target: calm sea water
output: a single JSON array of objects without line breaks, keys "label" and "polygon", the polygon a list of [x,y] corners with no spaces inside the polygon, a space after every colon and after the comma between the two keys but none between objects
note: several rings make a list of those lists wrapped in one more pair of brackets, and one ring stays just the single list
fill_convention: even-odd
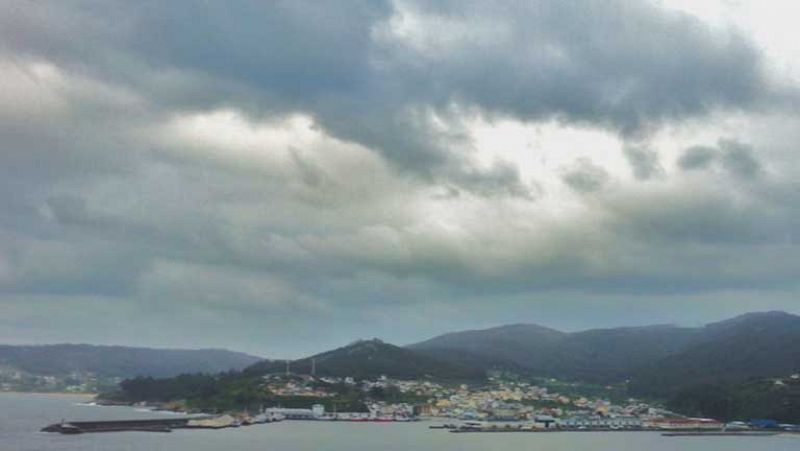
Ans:
[{"label": "calm sea water", "polygon": [[72,396],[17,394],[0,394],[0,450],[5,451],[124,451],[255,451],[272,450],[311,451],[334,450],[360,451],[481,450],[543,450],[563,451],[570,450],[703,451],[800,450],[800,436],[750,437],[705,437],[679,438],[661,437],[658,433],[643,432],[526,434],[453,434],[440,430],[429,430],[426,422],[407,424],[366,424],[287,421],[273,424],[215,431],[203,430],[180,430],[169,433],[130,432],[86,434],[72,436],[37,432],[41,427],[64,419],[73,420],[149,418],[169,415],[136,410],[124,407],[93,407],[79,404],[89,399]]}]

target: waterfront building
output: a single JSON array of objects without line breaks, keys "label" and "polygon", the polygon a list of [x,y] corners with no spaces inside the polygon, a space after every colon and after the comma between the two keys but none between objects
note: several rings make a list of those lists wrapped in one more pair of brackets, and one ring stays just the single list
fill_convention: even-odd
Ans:
[{"label": "waterfront building", "polygon": [[716,420],[704,418],[660,418],[645,422],[646,427],[664,430],[715,430],[722,429],[723,425],[722,423]]},{"label": "waterfront building", "polygon": [[585,428],[589,429],[593,428],[602,429],[618,429],[639,428],[643,426],[641,419],[634,416],[619,416],[609,417],[597,415],[577,415],[565,419],[561,421],[561,425],[571,428]]},{"label": "waterfront building", "polygon": [[[273,416],[281,415],[287,419],[316,419],[320,417],[316,415],[314,409],[296,408],[289,408],[273,407],[271,408],[267,408],[264,412],[268,415],[275,415]],[[324,415],[324,406],[322,412]]]}]

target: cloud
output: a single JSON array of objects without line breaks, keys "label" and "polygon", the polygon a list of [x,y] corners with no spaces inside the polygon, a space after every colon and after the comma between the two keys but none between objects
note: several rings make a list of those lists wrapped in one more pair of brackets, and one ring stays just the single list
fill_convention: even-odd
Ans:
[{"label": "cloud", "polygon": [[[693,17],[663,10],[649,3],[628,1],[592,2],[580,6],[546,1],[526,5],[512,4],[488,6],[480,2],[398,3],[400,14],[394,17],[388,35],[409,57],[398,61],[409,64],[415,55],[433,64],[432,76],[416,73],[421,64],[402,66],[415,82],[426,82],[435,77],[447,78],[448,83],[436,85],[435,97],[447,103],[455,93],[462,102],[527,119],[558,116],[571,121],[597,123],[631,131],[649,123],[703,114],[715,106],[745,107],[758,100],[768,89],[762,70],[759,54],[746,38],[734,31],[715,31]],[[737,72],[733,77],[720,77],[734,67]]]},{"label": "cloud", "polygon": [[719,146],[722,152],[722,163],[725,168],[732,173],[740,177],[749,179],[757,177],[761,170],[761,166],[758,160],[754,157],[752,147],[734,140],[721,140]]},{"label": "cloud", "polygon": [[641,180],[646,180],[655,177],[660,177],[664,175],[664,170],[659,161],[658,154],[654,151],[645,147],[635,146],[626,146],[623,150],[626,157],[632,168],[635,178]]},{"label": "cloud", "polygon": [[489,169],[472,169],[460,171],[453,175],[452,179],[460,186],[469,187],[470,191],[475,194],[488,197],[505,196],[515,197],[528,200],[533,200],[537,197],[536,186],[522,181],[518,168],[512,164],[500,162],[493,164]]},{"label": "cloud", "polygon": [[508,189],[485,189],[497,183],[497,171],[476,172],[463,165],[464,132],[459,130],[458,117],[464,109],[530,121],[556,119],[637,134],[664,122],[681,121],[720,109],[747,109],[769,102],[776,87],[770,84],[760,54],[746,36],[733,29],[716,29],[687,14],[666,10],[645,2],[618,0],[575,5],[549,0],[524,5],[514,1],[489,7],[481,2],[358,1],[343,8],[336,4],[300,1],[264,3],[242,1],[224,5],[205,4],[188,7],[180,2],[98,3],[78,11],[65,4],[45,2],[10,8],[2,19],[7,53],[50,61],[70,72],[80,73],[130,89],[160,109],[173,110],[235,108],[257,116],[304,112],[334,137],[355,142],[381,152],[400,168],[480,192],[521,194],[520,181],[504,174]]},{"label": "cloud", "polygon": [[717,151],[715,148],[706,146],[692,146],[683,153],[678,160],[678,166],[685,170],[705,169],[715,160]]},{"label": "cloud", "polygon": [[89,215],[87,211],[85,202],[81,198],[70,196],[56,196],[46,200],[47,213],[53,217],[57,221],[64,224],[75,223],[80,223],[86,221]]},{"label": "cloud", "polygon": [[408,342],[447,329],[547,318],[579,328],[646,318],[646,312],[682,305],[670,318],[691,320],[692,305],[709,313],[759,307],[768,296],[771,308],[795,308],[800,219],[795,152],[798,116],[775,99],[795,88],[776,75],[753,35],[642,1],[499,3],[398,1],[353,3],[289,1],[264,3],[106,2],[11,2],[0,17],[0,175],[0,340],[45,341],[68,340],[237,347],[264,355],[297,354],[367,335]]},{"label": "cloud", "polygon": [[562,178],[563,182],[577,192],[584,193],[589,193],[601,190],[609,179],[609,175],[607,171],[601,167],[596,165],[587,159],[579,159],[574,165],[563,173]]},{"label": "cloud", "polygon": [[759,160],[755,157],[752,146],[733,139],[722,138],[718,142],[717,147],[699,146],[693,146],[685,150],[678,160],[678,166],[685,170],[709,169],[715,163],[730,174],[736,177],[744,179],[755,179],[762,171],[762,166]]}]

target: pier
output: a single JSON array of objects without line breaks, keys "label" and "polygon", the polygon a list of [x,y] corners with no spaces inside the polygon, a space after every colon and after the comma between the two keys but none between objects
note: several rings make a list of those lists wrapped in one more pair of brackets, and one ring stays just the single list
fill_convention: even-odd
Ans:
[{"label": "pier", "polygon": [[41,429],[42,432],[53,432],[65,434],[74,434],[104,432],[138,431],[145,432],[170,432],[175,429],[221,429],[270,423],[283,420],[283,416],[262,413],[254,416],[247,415],[235,416],[227,414],[213,416],[209,415],[173,418],[96,421],[64,421],[49,425]]},{"label": "pier", "polygon": [[781,432],[775,431],[693,431],[695,432],[688,431],[686,432],[665,432],[660,435],[670,437],[692,437],[715,436],[741,436],[758,437],[778,435]]},{"label": "pier", "polygon": [[170,432],[174,429],[186,428],[191,418],[175,418],[173,419],[120,420],[104,421],[77,421],[63,422],[49,425],[41,429],[42,432],[56,432],[64,434],[72,434],[106,432],[135,431],[148,432]]}]

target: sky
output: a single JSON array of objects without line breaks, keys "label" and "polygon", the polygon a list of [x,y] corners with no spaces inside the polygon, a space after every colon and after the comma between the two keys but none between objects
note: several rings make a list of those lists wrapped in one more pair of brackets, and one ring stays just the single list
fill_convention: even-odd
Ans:
[{"label": "sky", "polygon": [[403,345],[449,331],[525,322],[567,330],[664,323],[695,326],[750,311],[779,310],[800,313],[800,41],[796,27],[800,2],[601,0],[566,1],[386,0],[310,1],[0,1],[0,343],[74,342],[164,347],[223,347],[269,357],[296,357],[372,336]]}]

